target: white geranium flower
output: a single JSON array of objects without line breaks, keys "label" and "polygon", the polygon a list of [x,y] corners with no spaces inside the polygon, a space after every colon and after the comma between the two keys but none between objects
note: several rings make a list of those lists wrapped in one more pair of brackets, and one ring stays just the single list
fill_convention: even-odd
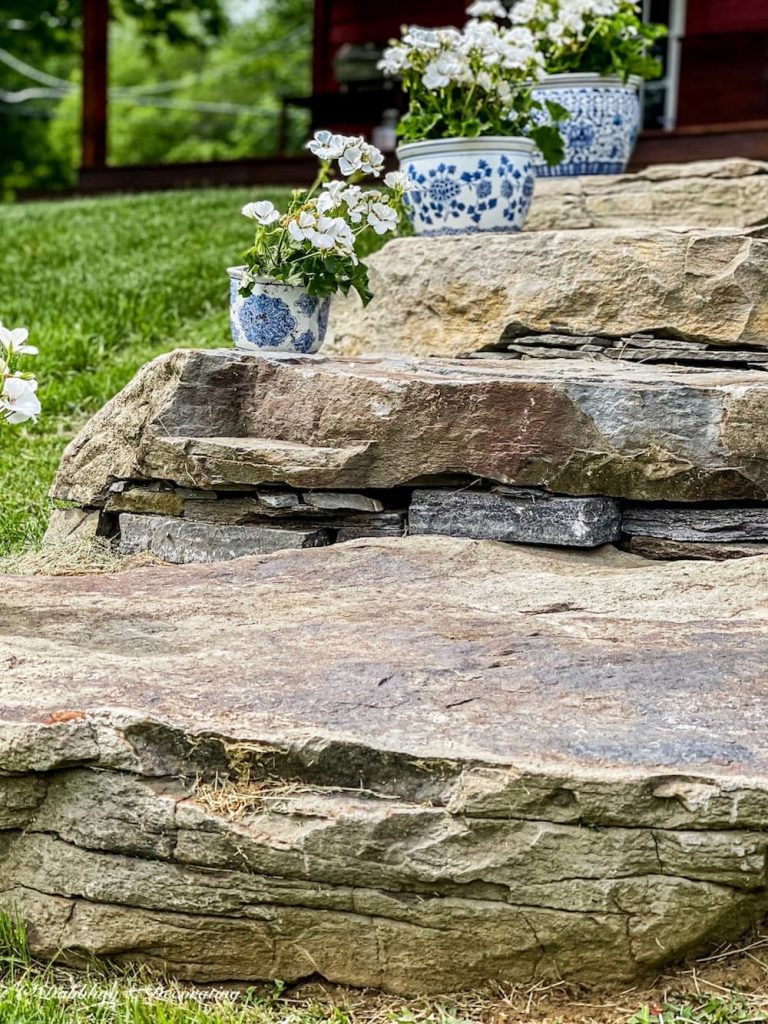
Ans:
[{"label": "white geranium flower", "polygon": [[0,345],[9,353],[17,355],[38,355],[38,350],[36,347],[27,345],[26,342],[29,336],[29,331],[23,328],[7,329],[0,322]]},{"label": "white geranium flower", "polygon": [[397,211],[395,209],[383,202],[377,202],[372,204],[371,209],[368,215],[368,223],[378,235],[383,235],[393,230],[397,227],[399,219]]},{"label": "white geranium flower", "polygon": [[414,190],[418,187],[416,183],[409,176],[405,171],[394,171],[388,173],[384,179],[385,186],[401,194],[405,194]]},{"label": "white geranium flower", "polygon": [[340,172],[346,177],[359,172],[379,176],[384,165],[383,154],[375,147],[369,144],[361,137],[351,137],[345,140],[346,146],[338,159]]},{"label": "white geranium flower", "polygon": [[15,376],[5,377],[0,395],[0,408],[9,424],[16,425],[31,420],[35,420],[41,411],[41,405],[36,393],[38,384],[36,380]]},{"label": "white geranium flower", "polygon": [[460,54],[447,51],[439,56],[427,66],[422,80],[425,87],[431,91],[446,87],[453,82],[459,84],[465,83],[471,74],[469,66]]},{"label": "white geranium flower", "polygon": [[507,12],[500,0],[475,0],[467,9],[466,13],[472,18],[482,18],[486,17],[497,18],[506,18]]},{"label": "white geranium flower", "polygon": [[342,217],[329,218],[322,216],[317,223],[317,229],[309,232],[309,239],[315,247],[323,250],[327,250],[337,247],[343,250],[352,251],[354,247],[354,235],[349,225]]},{"label": "white geranium flower", "polygon": [[403,42],[406,46],[423,53],[436,52],[441,49],[442,43],[439,32],[436,30],[420,28],[415,26],[406,30],[403,36]]},{"label": "white geranium flower", "polygon": [[288,232],[295,241],[300,242],[310,239],[317,222],[316,216],[310,210],[304,210],[297,217],[289,221],[287,227]]},{"label": "white geranium flower", "polygon": [[246,204],[242,209],[242,214],[246,217],[254,220],[263,226],[267,226],[279,220],[280,214],[272,202],[268,201],[260,201]]},{"label": "white geranium flower", "polygon": [[384,50],[381,60],[378,62],[377,67],[388,75],[396,75],[400,73],[409,66],[409,52],[408,48],[402,45],[395,45]]},{"label": "white geranium flower", "polygon": [[328,131],[322,130],[315,133],[314,138],[308,143],[306,148],[321,160],[328,161],[337,159],[341,156],[348,141],[345,136],[334,134]]}]

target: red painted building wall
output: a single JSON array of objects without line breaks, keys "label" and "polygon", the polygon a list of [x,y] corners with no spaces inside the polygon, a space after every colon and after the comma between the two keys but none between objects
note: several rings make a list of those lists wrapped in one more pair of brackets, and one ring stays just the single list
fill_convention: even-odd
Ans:
[{"label": "red painted building wall", "polygon": [[686,26],[687,33],[691,35],[758,30],[768,29],[768,0],[688,0]]},{"label": "red painted building wall", "polygon": [[685,37],[682,41],[677,123],[679,127],[736,124],[768,120],[768,0],[688,0]]},{"label": "red painted building wall", "polygon": [[[768,0],[687,0],[686,36],[682,39],[678,105],[678,127],[705,126],[768,121]],[[314,75],[315,97],[326,97],[329,104],[339,88],[334,76],[334,56],[344,44],[384,43],[398,34],[403,23],[430,26],[464,23],[467,0],[316,0],[316,21]],[[376,100],[370,95],[372,124],[379,115]],[[318,118],[323,123],[328,122],[330,108],[327,104]]]},{"label": "red painted building wall", "polygon": [[369,0],[316,0],[316,54],[314,84],[315,92],[322,92],[334,89],[333,60],[339,48],[346,43],[357,44],[371,43],[384,44],[399,35],[402,24],[416,24],[428,27],[463,24],[467,18],[465,12],[468,0]]}]

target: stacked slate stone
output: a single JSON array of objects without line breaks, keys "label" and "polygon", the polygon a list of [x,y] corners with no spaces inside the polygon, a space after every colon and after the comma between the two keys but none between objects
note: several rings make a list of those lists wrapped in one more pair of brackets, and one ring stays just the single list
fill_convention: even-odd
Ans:
[{"label": "stacked slate stone", "polygon": [[53,518],[51,540],[90,531],[111,537],[124,554],[145,551],[171,562],[206,561],[376,537],[435,534],[504,542],[585,548],[617,543],[646,558],[727,558],[768,552],[768,233],[761,227],[639,226],[644,201],[669,226],[675,204],[689,223],[723,222],[728,208],[740,225],[765,220],[768,210],[767,165],[736,161],[570,185],[548,195],[547,214],[568,224],[576,189],[593,219],[573,230],[394,241],[369,260],[375,299],[363,312],[353,298],[336,304],[332,357],[252,356],[229,352],[176,352],[153,362],[89,424],[67,451],[52,496],[71,505]]}]

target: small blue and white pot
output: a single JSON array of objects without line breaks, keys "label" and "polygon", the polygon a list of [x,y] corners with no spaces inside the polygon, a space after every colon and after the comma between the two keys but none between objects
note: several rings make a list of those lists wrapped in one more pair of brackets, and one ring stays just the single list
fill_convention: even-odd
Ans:
[{"label": "small blue and white pot", "polygon": [[232,336],[236,348],[247,352],[280,351],[307,354],[316,353],[324,342],[328,324],[331,297],[321,299],[309,295],[305,289],[268,278],[256,278],[251,295],[241,296],[240,291],[244,267],[228,268],[230,280],[230,316]]},{"label": "small blue and white pot", "polygon": [[[537,176],[558,177],[597,174],[618,174],[624,172],[634,149],[640,129],[639,77],[631,76],[626,85],[618,76],[602,76],[596,73],[565,73],[546,76],[533,90],[534,98],[540,102],[547,100],[558,103],[570,112],[570,118],[560,124],[565,144],[565,159],[558,166],[549,166],[539,155],[535,167]],[[546,121],[548,115],[539,115]]]},{"label": "small blue and white pot", "polygon": [[529,210],[535,185],[534,162],[536,147],[530,139],[519,137],[490,136],[477,138],[454,138],[430,140],[402,145],[397,151],[401,167],[418,186],[406,196],[408,214],[417,235],[448,235],[484,232],[517,232],[521,230]]}]

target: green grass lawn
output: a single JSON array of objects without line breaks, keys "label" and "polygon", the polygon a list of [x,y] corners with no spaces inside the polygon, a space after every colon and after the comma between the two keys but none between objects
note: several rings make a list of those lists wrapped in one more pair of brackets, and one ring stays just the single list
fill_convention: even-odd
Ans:
[{"label": "green grass lawn", "polygon": [[[229,189],[0,206],[0,319],[7,327],[28,326],[41,354],[35,361],[44,413],[36,427],[0,431],[0,556],[38,544],[48,517],[47,491],[64,447],[81,425],[127,383],[144,362],[172,348],[229,346],[227,266],[237,262],[249,243],[250,224],[240,216],[240,207],[254,196],[253,190]],[[288,191],[262,191],[260,198],[284,199]]]},{"label": "green grass lawn", "polygon": [[[0,912],[0,1023],[5,1024],[761,1024],[766,1021],[764,996],[729,994],[724,986],[706,978],[713,970],[711,962],[702,966],[702,974],[692,970],[694,994],[673,998],[658,994],[633,1012],[622,998],[601,1000],[557,984],[465,994],[439,999],[403,999],[378,993],[313,984],[292,991],[279,982],[269,986],[220,988],[183,986],[150,973],[116,969],[94,962],[85,972],[36,963],[30,954],[26,930],[19,917]],[[758,977],[751,963],[753,983],[768,974],[768,967],[752,951],[761,950],[768,937],[755,937],[745,949],[725,952],[724,958],[737,972],[746,954],[763,966]],[[720,981],[728,981],[728,966],[713,969]],[[722,991],[707,994],[712,987]]]}]

